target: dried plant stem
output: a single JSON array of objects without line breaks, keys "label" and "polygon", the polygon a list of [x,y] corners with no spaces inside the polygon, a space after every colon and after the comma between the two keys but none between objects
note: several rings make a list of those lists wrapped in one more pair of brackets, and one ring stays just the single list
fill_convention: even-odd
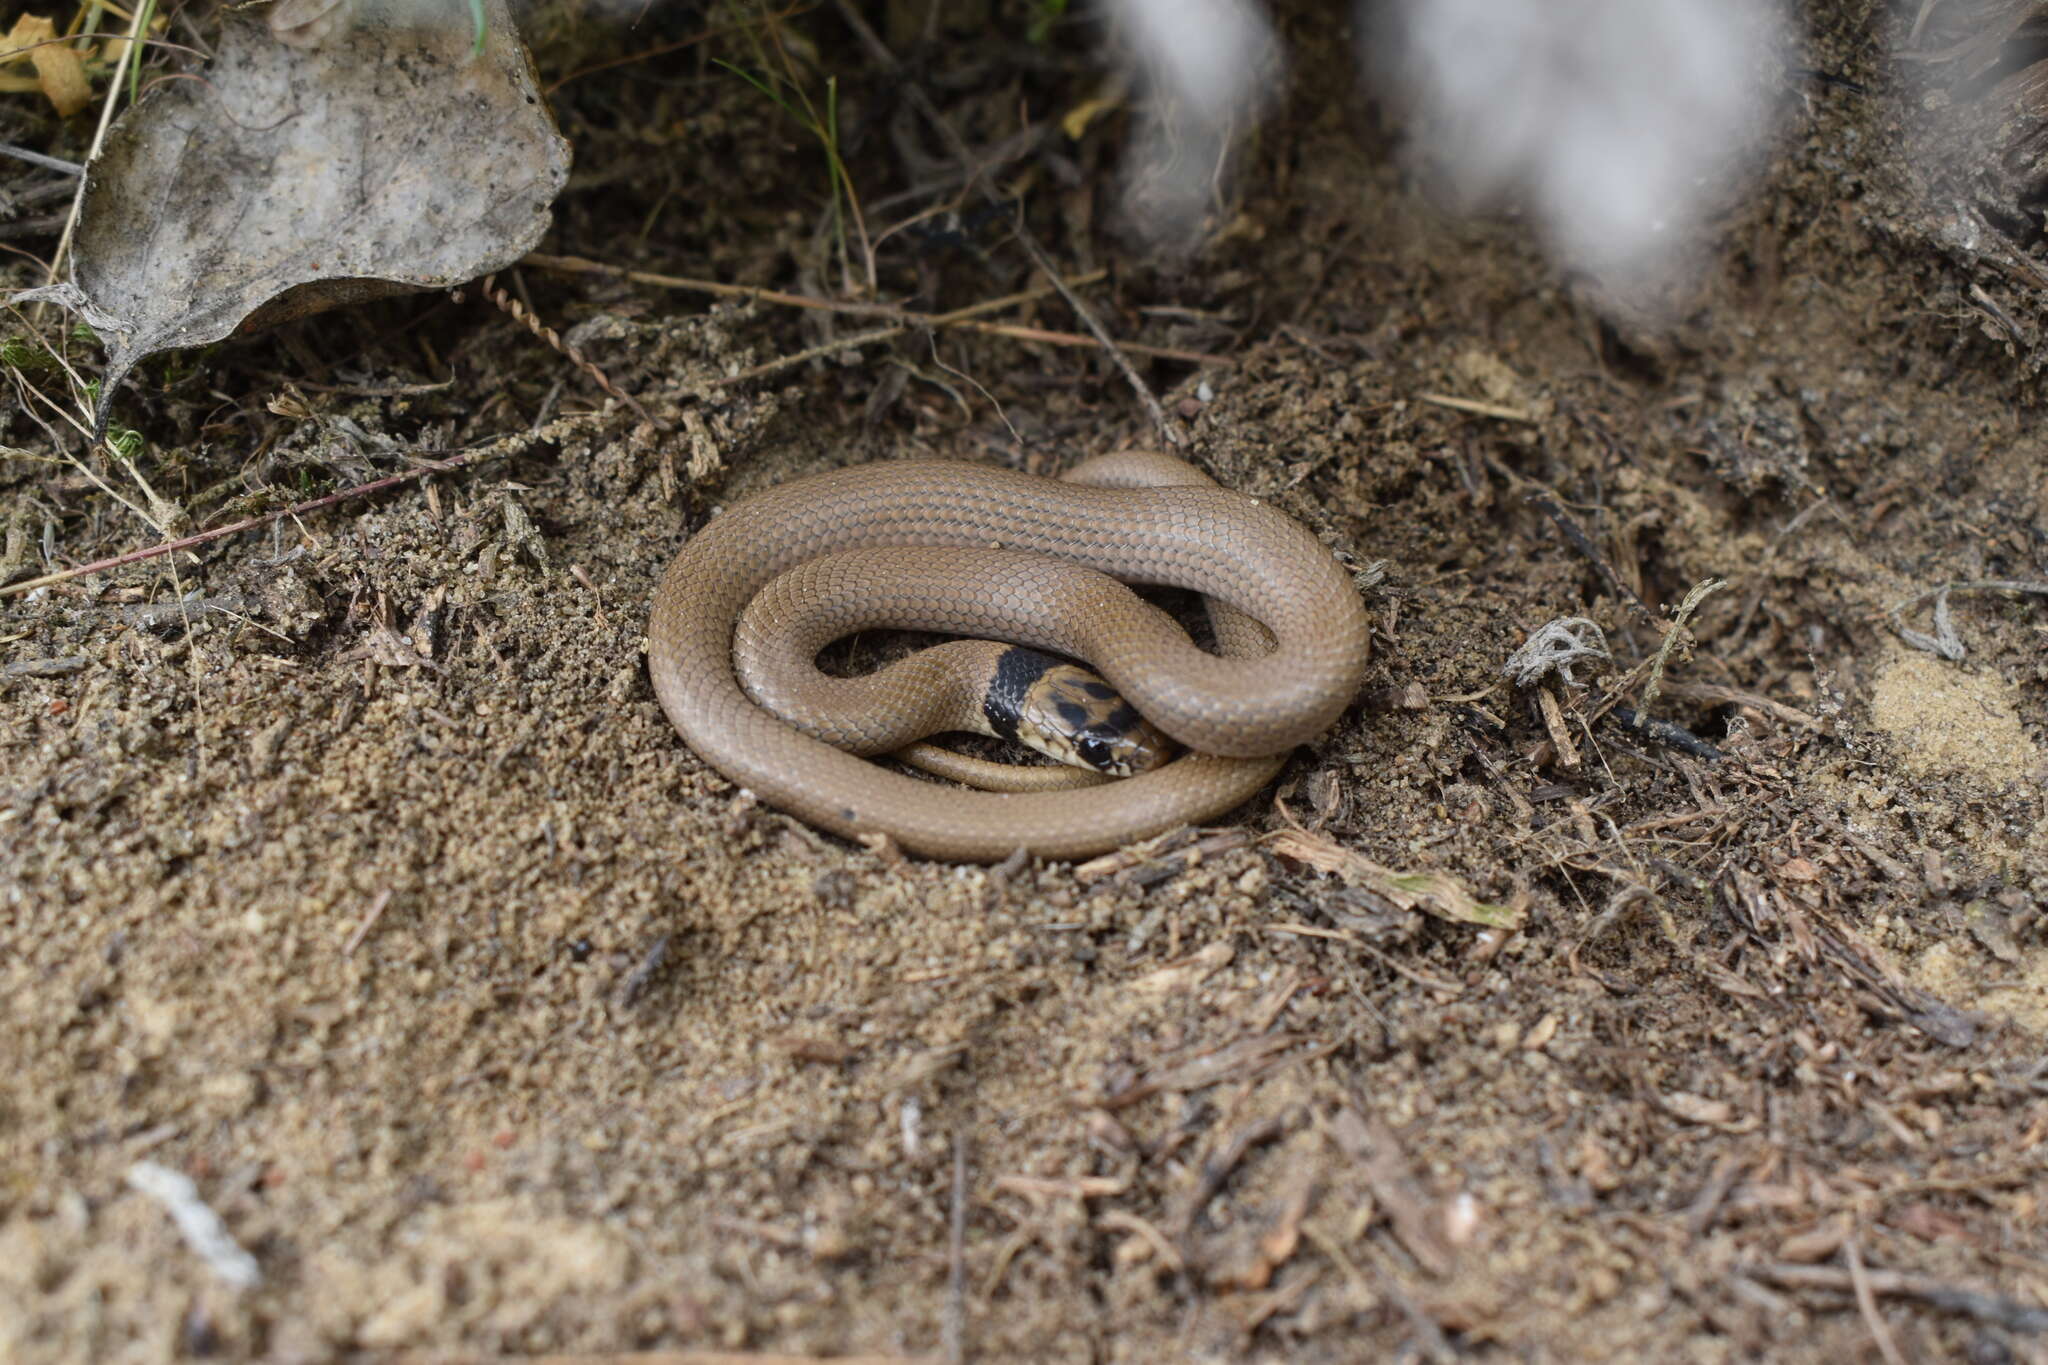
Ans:
[{"label": "dried plant stem", "polygon": [[1726,585],[1725,580],[1708,578],[1694,585],[1676,609],[1657,652],[1654,656],[1637,711],[1644,717],[1648,716],[1662,685],[1662,676],[1669,659],[1687,632],[1686,628],[1691,617],[1705,598]]},{"label": "dried plant stem", "polygon": [[[1102,280],[1108,272],[1100,269],[1034,286],[1023,291],[938,314],[912,312],[885,304],[845,302],[717,281],[634,270],[584,258],[533,253],[522,264],[562,273],[607,275],[637,283],[773,304],[885,320],[889,325],[833,340],[769,361],[719,381],[723,385],[755,380],[835,353],[891,340],[916,330],[959,328],[1035,343],[1067,347],[1097,348],[1104,344],[1100,338],[1011,324],[980,321],[980,317],[1059,292],[1063,294]],[[1195,365],[1226,366],[1233,363],[1229,358],[1179,349],[1122,343],[1124,351]]]},{"label": "dried plant stem", "polygon": [[[480,282],[479,291],[502,311],[525,326],[534,335],[567,358],[603,391],[628,407],[645,422],[665,431],[670,425],[656,418],[635,398],[616,387],[602,368],[592,361],[578,348],[566,342],[555,329],[546,325],[518,299],[496,284],[496,275],[489,275]],[[453,292],[459,302],[460,290]]]},{"label": "dried plant stem", "polygon": [[430,458],[422,452],[411,452],[422,466],[188,536],[0,587],[0,598],[23,594],[32,590],[162,556],[360,497],[391,489],[435,474],[454,471],[492,457],[519,453],[537,444],[559,440],[573,429],[595,423],[596,415],[563,417],[536,430],[521,431],[504,436],[486,446],[464,451],[444,460]]},{"label": "dried plant stem", "polygon": [[433,468],[412,470],[205,531],[9,585],[0,586],[0,597],[19,595],[41,587],[159,557],[358,496],[367,495],[470,462],[471,456],[458,456]]},{"label": "dried plant stem", "polygon": [[[888,304],[847,302],[723,282],[634,270],[578,257],[531,253],[520,263],[541,269],[574,274],[602,274],[637,283],[819,311],[878,318],[900,324],[902,328],[947,326],[1047,295],[1060,285],[1041,284],[1020,292],[939,314],[914,313]],[[1068,288],[1078,288],[1105,279],[1107,270],[1097,269],[1058,282]]]},{"label": "dried plant stem", "polygon": [[[152,7],[138,1],[132,11],[126,43],[112,76],[93,139],[85,161],[87,168],[96,159],[102,147],[129,70],[138,59],[142,27]],[[56,282],[64,266],[74,237],[87,185],[87,178],[81,174],[65,225],[46,272],[45,284]]]}]

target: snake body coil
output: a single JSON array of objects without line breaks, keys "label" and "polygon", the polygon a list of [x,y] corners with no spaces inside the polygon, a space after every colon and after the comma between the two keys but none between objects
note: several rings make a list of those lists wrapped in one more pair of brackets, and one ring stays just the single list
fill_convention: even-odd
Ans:
[{"label": "snake body coil", "polygon": [[[771,804],[843,836],[886,834],[912,853],[957,860],[998,861],[1019,848],[1055,859],[1087,856],[1231,809],[1272,778],[1292,747],[1327,729],[1355,694],[1369,654],[1365,610],[1342,567],[1299,523],[1162,456],[1130,455],[1094,460],[1063,482],[949,461],[850,466],[764,491],[714,518],[685,545],[656,590],[649,628],[649,674],[664,709],[688,744],[711,765]],[[876,624],[1005,638],[1086,659],[1151,721],[1195,752],[1146,774],[1078,791],[1027,794],[964,791],[885,770],[800,731],[750,700],[734,674],[735,626],[751,601],[787,570],[826,556],[863,605],[840,613],[841,632]],[[1073,586],[1064,563],[1128,583],[1188,588],[1259,622],[1274,644],[1262,657],[1219,658],[1196,649],[1163,613],[1117,586]],[[1226,652],[1253,653],[1246,631],[1218,630]],[[1077,592],[1086,598],[1084,620],[1065,614]]]}]

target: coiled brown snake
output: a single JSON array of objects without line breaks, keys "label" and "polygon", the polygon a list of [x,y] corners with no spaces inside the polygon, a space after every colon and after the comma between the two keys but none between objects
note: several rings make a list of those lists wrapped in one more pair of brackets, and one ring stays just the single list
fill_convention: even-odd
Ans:
[{"label": "coiled brown snake", "polygon": [[[1273,778],[1294,746],[1326,730],[1354,697],[1369,655],[1365,609],[1341,564],[1298,522],[1161,455],[1129,454],[1093,460],[1061,482],[964,462],[896,462],[847,467],[768,489],[713,518],[680,552],[655,591],[648,638],[649,675],[666,714],[699,757],[770,804],[842,836],[887,835],[907,851],[950,860],[998,861],[1020,848],[1051,859],[1088,856],[1232,809]],[[751,599],[795,565],[845,552],[832,575],[866,587],[862,605],[839,614],[840,631],[885,626],[1004,638],[1085,659],[1157,726],[1194,751],[1150,773],[1077,791],[1030,793],[971,792],[890,771],[805,734],[750,700],[734,674],[734,629]],[[1275,643],[1262,657],[1219,657],[1199,651],[1163,613],[1100,575],[1130,583],[1188,588],[1260,622]],[[1062,577],[1061,562],[1097,571],[1076,588],[1090,609],[1078,620],[1045,606],[1044,581]],[[1220,627],[1219,642],[1235,654],[1258,648]],[[909,572],[908,587],[886,587],[893,570]]]}]

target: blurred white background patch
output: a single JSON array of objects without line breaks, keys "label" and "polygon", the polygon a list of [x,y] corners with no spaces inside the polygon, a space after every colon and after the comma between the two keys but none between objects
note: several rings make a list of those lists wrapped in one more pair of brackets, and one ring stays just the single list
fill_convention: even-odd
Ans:
[{"label": "blurred white background patch", "polygon": [[1281,84],[1282,68],[1278,40],[1262,11],[1248,0],[1111,0],[1108,8],[1139,69],[1146,95],[1138,143],[1130,165],[1126,207],[1141,230],[1160,242],[1188,241],[1199,236],[1208,213],[1221,206],[1218,187],[1232,140],[1250,128]]},{"label": "blurred white background patch", "polygon": [[[1561,263],[1599,273],[1611,287],[1653,286],[1677,265],[1702,214],[1749,171],[1769,125],[1786,26],[1774,0],[1363,0],[1358,12],[1364,60],[1379,87],[1409,112],[1411,146],[1425,168],[1461,210],[1521,208]],[[1215,186],[1229,142],[1253,123],[1281,74],[1277,40],[1260,12],[1240,0],[1109,0],[1157,107],[1136,159],[1131,199],[1140,225],[1162,237],[1198,230],[1197,220],[1215,205]]]},{"label": "blurred white background patch", "polygon": [[1471,208],[1517,200],[1538,224],[1554,253],[1573,265],[1624,278],[1656,274],[1668,263],[1714,198],[1746,171],[1767,127],[1783,32],[1775,7],[1760,0],[1403,0],[1384,6],[1368,31],[1374,65],[1415,114],[1416,148],[1462,204]]}]

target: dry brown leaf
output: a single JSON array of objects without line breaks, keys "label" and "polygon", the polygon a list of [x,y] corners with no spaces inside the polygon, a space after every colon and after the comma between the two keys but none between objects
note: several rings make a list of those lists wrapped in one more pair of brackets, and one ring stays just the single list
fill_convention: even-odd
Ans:
[{"label": "dry brown leaf", "polygon": [[91,90],[80,56],[69,44],[53,41],[58,37],[53,21],[41,16],[21,15],[5,38],[0,38],[0,63],[24,49],[36,72],[38,86],[60,116],[69,117],[91,102]]},{"label": "dry brown leaf", "polygon": [[1322,836],[1292,829],[1273,836],[1270,846],[1275,853],[1340,877],[1347,883],[1371,890],[1402,910],[1419,910],[1447,920],[1513,931],[1521,927],[1526,912],[1514,906],[1479,902],[1458,880],[1443,872],[1400,872],[1380,865]]},{"label": "dry brown leaf", "polygon": [[54,36],[54,27],[50,19],[25,14],[19,17],[11,30],[4,36],[0,36],[0,65],[6,64],[24,50],[34,44]]},{"label": "dry brown leaf", "polygon": [[16,296],[58,302],[97,329],[109,351],[95,419],[102,429],[118,382],[141,358],[383,294],[448,287],[510,265],[531,249],[549,224],[548,208],[566,180],[570,155],[539,96],[534,72],[502,0],[486,0],[487,40],[477,56],[465,6],[434,12],[440,27],[401,26],[425,12],[415,7],[356,5],[345,40],[301,48],[276,42],[257,23],[231,18],[205,80],[167,82],[119,119],[89,170],[70,282]]}]

